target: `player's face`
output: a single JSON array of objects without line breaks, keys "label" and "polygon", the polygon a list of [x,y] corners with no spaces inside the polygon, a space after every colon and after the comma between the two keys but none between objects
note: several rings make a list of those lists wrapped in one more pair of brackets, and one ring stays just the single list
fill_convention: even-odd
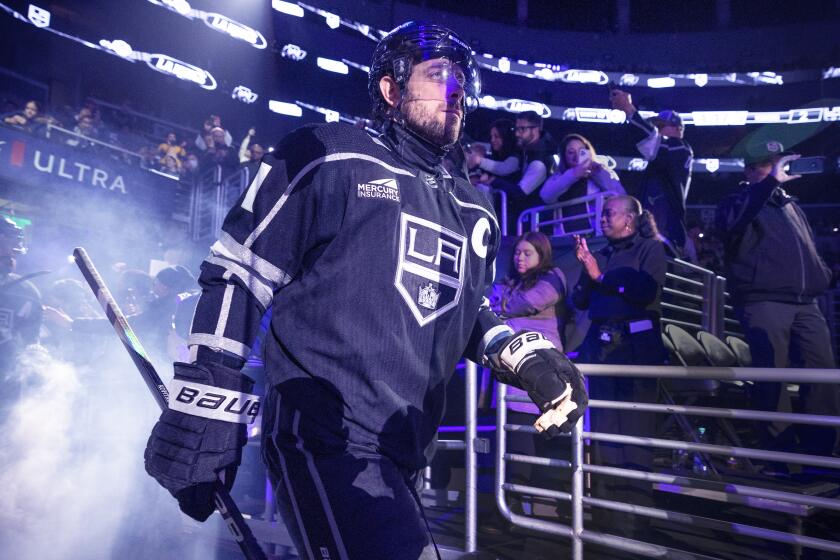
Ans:
[{"label": "player's face", "polygon": [[538,252],[530,242],[522,240],[515,246],[513,258],[516,270],[520,275],[524,274],[528,271],[537,268],[539,264],[540,258]]},{"label": "player's face", "polygon": [[627,209],[621,200],[614,199],[606,201],[601,216],[600,223],[604,236],[614,240],[629,236],[634,232],[631,227],[632,221],[632,215],[627,212]]},{"label": "player's face", "polygon": [[565,150],[565,159],[567,167],[574,167],[590,160],[590,152],[584,143],[577,139],[572,139],[567,144]]},{"label": "player's face", "polygon": [[38,110],[37,105],[33,102],[28,102],[25,107],[24,111],[24,115],[25,115],[27,119],[32,119],[38,114]]},{"label": "player's face", "polygon": [[406,85],[406,91],[401,107],[407,126],[437,146],[447,146],[455,143],[460,136],[463,113],[465,75],[460,66],[441,57],[416,64]]}]

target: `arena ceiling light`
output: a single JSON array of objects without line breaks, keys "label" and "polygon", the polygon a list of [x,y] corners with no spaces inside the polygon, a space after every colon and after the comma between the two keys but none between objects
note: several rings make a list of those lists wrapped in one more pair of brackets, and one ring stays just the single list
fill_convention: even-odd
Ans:
[{"label": "arena ceiling light", "polygon": [[334,60],[329,58],[317,57],[317,66],[322,69],[331,72],[342,74],[349,74],[349,69],[348,65],[341,61]]},{"label": "arena ceiling light", "polygon": [[269,110],[279,114],[295,117],[302,117],[302,108],[295,103],[291,103],[275,100],[269,100],[268,104]]},{"label": "arena ceiling light", "polygon": [[289,15],[297,17],[304,17],[304,9],[300,6],[294,3],[281,0],[272,0],[272,7],[277,11]]},{"label": "arena ceiling light", "polygon": [[299,101],[295,103],[304,108],[323,114],[325,122],[329,123],[342,121],[354,124],[358,120],[353,117],[342,116],[339,112],[331,109],[310,104]]},{"label": "arena ceiling light", "polygon": [[[699,126],[741,126],[749,124],[766,124],[771,123],[796,124],[840,121],[840,106],[834,107],[822,107],[763,112],[735,111],[694,111],[680,112],[685,124]],[[478,101],[478,106],[489,110],[501,110],[513,113],[534,110],[544,118],[583,122],[609,124],[620,124],[626,121],[626,115],[620,110],[608,108],[551,106],[535,101],[503,97],[485,94]],[[339,61],[317,56],[317,64],[322,69],[347,75],[349,66],[369,74],[369,67],[346,59]],[[648,111],[640,111],[645,118],[653,117],[655,113]],[[691,75],[693,79],[699,79],[699,75]]]},{"label": "arena ceiling light", "polygon": [[[199,67],[164,54],[156,53],[148,53],[134,50],[127,42],[121,39],[108,40],[103,39],[97,44],[61,31],[50,26],[42,26],[37,24],[5,4],[0,3],[0,10],[4,11],[17,20],[34,25],[39,28],[61,37],[88,47],[120,58],[129,62],[141,61],[154,71],[182,80],[194,83],[207,90],[216,90],[217,82],[210,72]],[[45,16],[40,14],[41,22],[42,24]]]},{"label": "arena ceiling light", "polygon": [[212,29],[249,44],[257,49],[266,49],[267,42],[263,35],[257,30],[218,13],[204,11],[192,8],[186,0],[147,0],[152,4],[165,8],[179,15],[191,20],[199,20]]},{"label": "arena ceiling light", "polygon": [[242,85],[238,85],[232,90],[231,97],[234,99],[247,104],[252,104],[258,99],[259,95],[246,86]]},{"label": "arena ceiling light", "polygon": [[[717,73],[630,74],[625,72],[581,69],[572,68],[566,64],[533,63],[507,55],[496,57],[490,53],[474,53],[479,66],[487,70],[547,81],[586,84],[605,84],[611,81],[623,86],[672,87],[762,86],[780,86],[788,83],[820,80],[821,72],[817,70],[804,70],[779,73],[769,71],[740,73],[736,72]],[[274,0],[273,4],[283,4],[285,8],[278,11],[299,17],[303,16],[304,10],[323,17],[338,17],[331,13],[303,2],[290,3]],[[339,17],[337,27],[342,25],[356,31],[375,42],[380,39],[387,33],[359,22]],[[840,77],[840,69],[831,68],[822,72],[823,79]],[[666,84],[673,80],[673,86],[649,85],[650,80],[655,84]]]},{"label": "arena ceiling light", "polygon": [[292,44],[285,44],[282,48],[280,53],[282,57],[290,59],[290,60],[299,61],[303,60],[306,56],[307,52],[296,45]]},{"label": "arena ceiling light", "polygon": [[647,86],[651,88],[671,88],[676,86],[676,81],[673,77],[667,76],[665,77],[648,78],[646,82]]}]

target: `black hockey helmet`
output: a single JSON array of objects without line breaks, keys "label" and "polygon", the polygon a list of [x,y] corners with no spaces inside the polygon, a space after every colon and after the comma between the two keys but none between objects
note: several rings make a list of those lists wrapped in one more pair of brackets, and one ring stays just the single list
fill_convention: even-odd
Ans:
[{"label": "black hockey helmet", "polygon": [[464,92],[465,113],[477,108],[481,89],[480,73],[470,47],[459,38],[453,31],[440,25],[409,21],[388,32],[378,43],[374,51],[370,68],[368,88],[373,107],[373,114],[376,119],[385,119],[389,108],[382,96],[379,87],[380,79],[386,75],[392,76],[403,91],[415,63],[442,57],[460,66],[465,75]]},{"label": "black hockey helmet", "polygon": [[0,238],[11,247],[13,253],[18,254],[25,254],[27,251],[24,238],[23,229],[16,224],[13,220],[5,216],[0,216]]}]

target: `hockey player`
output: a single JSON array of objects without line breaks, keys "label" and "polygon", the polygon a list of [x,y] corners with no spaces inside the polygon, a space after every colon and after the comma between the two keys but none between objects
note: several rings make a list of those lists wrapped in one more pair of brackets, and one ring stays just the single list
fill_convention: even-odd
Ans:
[{"label": "hockey player", "polygon": [[544,336],[529,332],[514,333],[490,311],[483,293],[491,282],[499,237],[499,225],[488,201],[465,179],[451,176],[441,164],[447,149],[460,139],[467,107],[475,107],[480,88],[479,75],[469,47],[445,27],[407,22],[386,35],[375,48],[368,88],[382,132],[377,136],[344,124],[306,126],[291,133],[262,159],[257,175],[225,220],[222,233],[201,268],[202,289],[189,337],[192,364],[176,363],[169,408],[155,426],[146,450],[146,470],[177,498],[182,510],[201,521],[212,513],[211,483],[220,472],[230,484],[245,441],[244,423],[253,415],[252,381],[239,372],[266,308],[272,307],[272,321],[264,342],[267,387],[263,411],[263,456],[274,482],[279,510],[302,558],[409,559],[434,556],[415,490],[416,475],[428,462],[444,408],[446,384],[462,356],[492,366],[500,380],[525,388],[543,413],[538,429],[569,430],[588,403],[581,374]]},{"label": "hockey player", "polygon": [[10,219],[0,215],[0,411],[0,417],[5,416],[5,409],[18,399],[21,383],[11,374],[19,352],[27,345],[38,342],[42,316],[41,298],[37,288],[29,281],[15,273],[17,256],[26,253],[22,229]]}]

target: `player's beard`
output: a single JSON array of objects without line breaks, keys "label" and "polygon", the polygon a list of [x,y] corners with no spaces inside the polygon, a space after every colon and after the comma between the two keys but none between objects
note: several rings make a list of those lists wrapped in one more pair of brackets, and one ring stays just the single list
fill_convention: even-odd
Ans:
[{"label": "player's beard", "polygon": [[[450,113],[443,113],[442,109],[445,105],[441,103],[433,104],[423,103],[418,99],[411,97],[407,97],[403,101],[400,109],[407,127],[430,142],[440,147],[449,146],[457,142],[460,137],[462,116]],[[455,108],[460,111],[460,106]]]}]

